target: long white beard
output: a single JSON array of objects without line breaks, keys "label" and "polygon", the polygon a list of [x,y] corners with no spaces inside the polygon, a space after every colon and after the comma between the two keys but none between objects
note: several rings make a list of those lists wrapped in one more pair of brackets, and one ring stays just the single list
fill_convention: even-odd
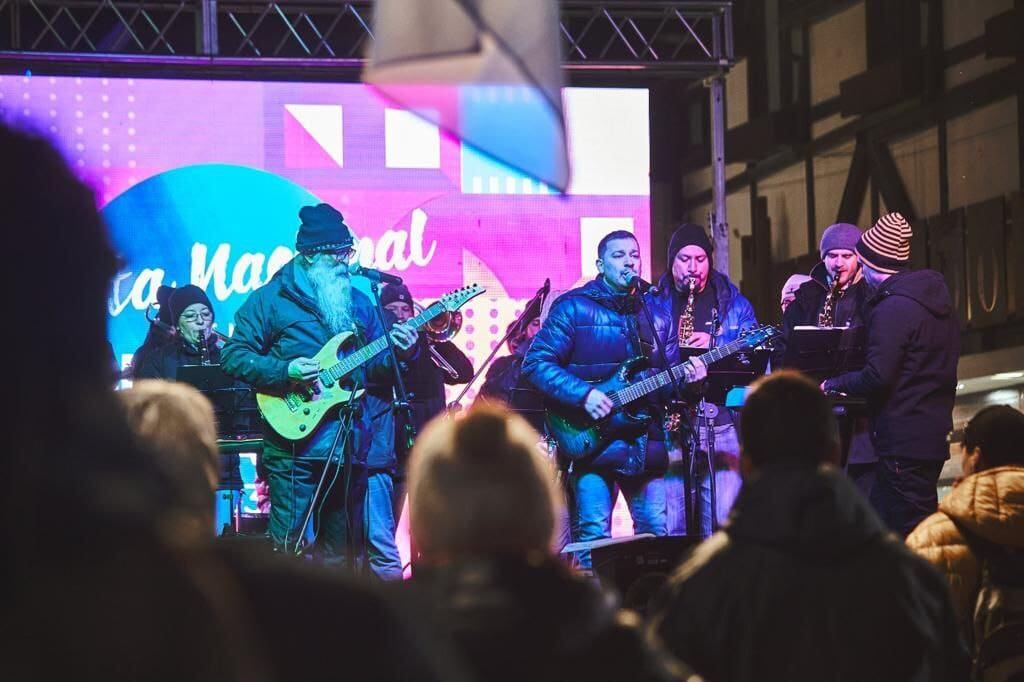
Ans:
[{"label": "long white beard", "polygon": [[351,314],[351,284],[347,275],[339,274],[337,266],[321,258],[316,258],[307,271],[319,310],[331,333],[335,335],[344,331],[351,331],[354,327]]}]

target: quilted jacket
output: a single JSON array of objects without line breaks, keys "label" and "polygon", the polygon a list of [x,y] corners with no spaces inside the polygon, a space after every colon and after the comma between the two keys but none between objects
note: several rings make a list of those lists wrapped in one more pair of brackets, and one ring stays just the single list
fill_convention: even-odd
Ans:
[{"label": "quilted jacket", "polygon": [[931,563],[945,575],[951,588],[955,608],[964,628],[969,630],[973,606],[980,580],[980,565],[954,521],[986,540],[998,545],[1024,550],[1024,467],[1005,466],[985,470],[966,477],[940,503],[938,511],[927,518],[911,533],[906,542],[911,549]]}]

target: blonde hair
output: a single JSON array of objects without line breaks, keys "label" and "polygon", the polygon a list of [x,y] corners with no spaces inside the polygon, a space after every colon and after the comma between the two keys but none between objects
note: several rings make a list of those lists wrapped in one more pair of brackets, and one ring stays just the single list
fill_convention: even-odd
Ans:
[{"label": "blonde hair", "polygon": [[499,405],[474,406],[462,419],[454,420],[439,417],[430,422],[417,440],[410,459],[409,484],[411,533],[426,560],[434,561],[470,555],[549,553],[554,529],[556,509],[563,503],[555,481],[554,466],[538,445],[541,437],[525,420]]},{"label": "blonde hair", "polygon": [[196,532],[208,534],[213,525],[213,511],[214,497],[219,480],[219,454],[214,410],[209,400],[196,389],[186,384],[162,380],[139,380],[129,389],[118,393],[131,429],[155,456],[155,463],[173,482],[178,489],[179,516],[192,517],[188,525]]}]

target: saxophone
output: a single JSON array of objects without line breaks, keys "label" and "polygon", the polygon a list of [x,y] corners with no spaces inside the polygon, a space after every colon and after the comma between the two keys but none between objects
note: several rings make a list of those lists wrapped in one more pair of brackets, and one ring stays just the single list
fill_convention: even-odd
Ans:
[{"label": "saxophone", "polygon": [[695,288],[693,278],[688,277],[686,280],[689,291],[686,306],[679,319],[678,334],[678,343],[680,348],[684,347],[684,342],[693,335],[694,329],[694,308]]},{"label": "saxophone", "polygon": [[[678,343],[680,348],[684,347],[685,341],[693,335],[694,329],[694,313],[695,285],[694,277],[687,277],[686,282],[689,289],[686,306],[679,319],[678,332]],[[678,432],[681,422],[681,414],[677,410],[666,414],[663,425],[668,434]]]},{"label": "saxophone", "polygon": [[832,285],[827,294],[821,311],[818,317],[818,327],[830,327],[834,326],[835,307],[837,297],[841,297],[840,286],[840,277],[838,273],[833,278]]}]

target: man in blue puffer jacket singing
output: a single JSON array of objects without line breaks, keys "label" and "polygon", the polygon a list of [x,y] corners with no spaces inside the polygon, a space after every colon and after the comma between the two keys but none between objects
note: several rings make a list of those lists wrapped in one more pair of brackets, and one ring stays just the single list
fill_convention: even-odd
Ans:
[{"label": "man in blue puffer jacket singing", "polygon": [[[608,396],[588,383],[607,379],[624,360],[649,353],[651,334],[640,313],[640,296],[630,290],[641,269],[640,249],[634,236],[626,231],[614,231],[599,242],[597,258],[598,278],[557,298],[524,359],[522,374],[551,401],[572,407],[582,407],[594,420],[608,415],[614,407]],[[658,427],[654,424],[648,433],[632,440],[614,440],[595,455],[573,462],[569,474],[570,492],[574,499],[572,514],[573,539],[579,543],[610,537],[612,512],[617,487],[622,491],[633,519],[635,533],[666,534],[666,502],[663,475],[669,463]],[[581,568],[591,568],[589,550],[578,554]]]}]

